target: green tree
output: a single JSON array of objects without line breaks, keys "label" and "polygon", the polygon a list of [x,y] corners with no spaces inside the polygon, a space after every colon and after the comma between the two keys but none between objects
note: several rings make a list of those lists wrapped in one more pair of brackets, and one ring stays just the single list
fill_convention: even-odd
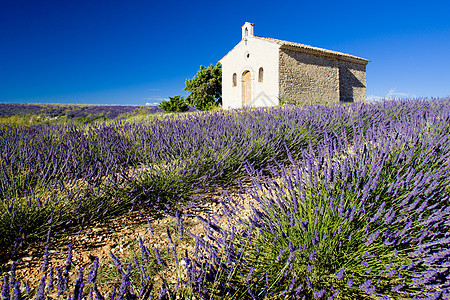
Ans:
[{"label": "green tree", "polygon": [[183,90],[191,92],[186,99],[187,104],[194,107],[199,110],[208,110],[221,105],[222,101],[222,71],[220,63],[217,63],[216,66],[211,65],[208,67],[201,66],[195,77],[186,80],[186,86]]},{"label": "green tree", "polygon": [[178,95],[173,97],[169,97],[169,100],[163,100],[158,104],[158,108],[159,107],[166,112],[183,112],[188,110],[189,108],[185,101],[185,99],[180,95]]}]

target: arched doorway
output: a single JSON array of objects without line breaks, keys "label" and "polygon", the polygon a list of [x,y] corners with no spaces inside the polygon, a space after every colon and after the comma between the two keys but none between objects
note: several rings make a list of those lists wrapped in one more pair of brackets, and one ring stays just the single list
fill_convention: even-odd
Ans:
[{"label": "arched doorway", "polygon": [[252,101],[251,96],[252,96],[251,89],[251,75],[250,71],[247,70],[243,72],[242,77],[242,105],[243,107],[250,106]]}]

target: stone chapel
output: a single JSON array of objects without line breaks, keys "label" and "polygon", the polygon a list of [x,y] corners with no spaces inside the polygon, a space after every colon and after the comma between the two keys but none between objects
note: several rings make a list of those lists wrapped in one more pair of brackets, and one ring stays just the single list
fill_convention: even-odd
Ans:
[{"label": "stone chapel", "polygon": [[278,106],[281,100],[299,104],[327,104],[345,102],[359,102],[366,101],[366,66],[369,60],[347,54],[296,43],[270,38],[254,36],[254,24],[247,22],[242,26],[242,40],[220,60],[222,67],[222,107],[226,109],[230,108]]}]

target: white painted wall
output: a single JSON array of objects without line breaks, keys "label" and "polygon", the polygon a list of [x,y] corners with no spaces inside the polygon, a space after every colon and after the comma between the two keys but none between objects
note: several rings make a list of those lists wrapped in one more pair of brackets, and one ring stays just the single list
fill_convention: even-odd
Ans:
[{"label": "white painted wall", "polygon": [[[222,67],[222,107],[226,109],[242,107],[242,73],[247,70],[251,71],[252,85],[252,107],[260,107],[275,106],[279,104],[278,95],[279,97],[279,45],[265,41],[253,38],[253,30],[249,30],[249,35],[241,40],[225,57],[220,60]],[[264,71],[263,82],[258,82],[258,73],[260,66]],[[233,73],[237,73],[237,86],[233,87]],[[244,26],[253,26],[253,24],[247,23],[243,26],[243,35],[244,33]]]}]

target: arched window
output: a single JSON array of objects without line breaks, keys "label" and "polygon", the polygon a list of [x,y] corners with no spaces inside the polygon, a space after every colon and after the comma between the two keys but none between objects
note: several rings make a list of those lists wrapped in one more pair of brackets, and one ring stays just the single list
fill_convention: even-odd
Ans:
[{"label": "arched window", "polygon": [[237,75],[238,74],[234,73],[232,78],[233,82],[232,84],[234,85],[232,85],[233,87],[237,86]]},{"label": "arched window", "polygon": [[263,82],[263,68],[261,67],[260,66],[259,71],[258,82]]},{"label": "arched window", "polygon": [[248,28],[245,28],[245,36],[248,36]]}]

